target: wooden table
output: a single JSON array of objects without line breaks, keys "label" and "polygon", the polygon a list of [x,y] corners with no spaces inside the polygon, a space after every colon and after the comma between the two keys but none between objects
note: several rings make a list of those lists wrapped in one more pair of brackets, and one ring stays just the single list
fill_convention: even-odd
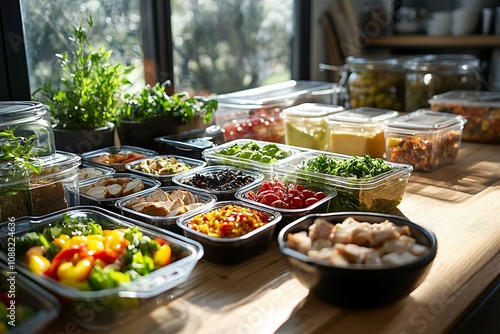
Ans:
[{"label": "wooden table", "polygon": [[[394,214],[404,215],[411,220],[432,230],[438,239],[438,252],[429,274],[424,282],[406,298],[388,306],[367,310],[355,311],[334,307],[315,298],[290,273],[275,242],[267,251],[237,266],[224,267],[202,261],[198,263],[188,280],[172,291],[165,302],[143,316],[112,332],[120,333],[306,333],[442,333],[454,328],[460,319],[471,311],[472,304],[500,277],[500,146],[469,143],[463,143],[458,157],[454,163],[429,173],[412,172],[404,199]],[[70,320],[62,316],[46,330],[52,333],[87,333]]]}]

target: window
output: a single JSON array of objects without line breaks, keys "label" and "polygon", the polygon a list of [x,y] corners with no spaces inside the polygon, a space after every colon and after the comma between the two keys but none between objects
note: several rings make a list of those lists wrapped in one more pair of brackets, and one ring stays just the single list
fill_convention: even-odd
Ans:
[{"label": "window", "polygon": [[[6,57],[5,66],[0,66],[0,99],[19,99],[19,95],[28,96],[26,89],[32,92],[47,81],[59,81],[57,52],[67,51],[71,44],[68,39],[75,25],[83,21],[91,14],[94,22],[90,37],[92,43],[113,51],[113,61],[136,65],[130,78],[135,87],[170,80],[174,85],[172,89],[193,91],[198,94],[223,93],[292,79],[292,52],[294,1],[253,0],[174,0],[168,1],[146,0],[36,0],[0,0],[3,30],[0,36],[4,53],[0,52],[0,57]],[[9,55],[6,35],[14,30],[18,29],[17,37],[24,41],[25,55]],[[28,86],[21,84],[12,85],[18,79],[24,79]],[[15,94],[8,90],[23,90],[23,94]],[[19,63],[25,62],[25,74]],[[15,80],[13,72],[20,76]]]}]

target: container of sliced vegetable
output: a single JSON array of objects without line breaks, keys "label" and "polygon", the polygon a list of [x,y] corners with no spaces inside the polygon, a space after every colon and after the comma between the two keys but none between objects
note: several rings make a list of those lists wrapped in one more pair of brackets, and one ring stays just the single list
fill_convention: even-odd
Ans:
[{"label": "container of sliced vegetable", "polygon": [[267,177],[272,176],[272,168],[275,163],[287,159],[301,151],[297,148],[283,144],[278,144],[270,142],[245,139],[237,139],[204,151],[202,155],[208,165],[227,165],[250,170],[262,173]]},{"label": "container of sliced vegetable", "polygon": [[[62,311],[82,327],[95,330],[110,329],[122,325],[162,302],[167,298],[166,292],[186,280],[194,267],[203,254],[203,248],[199,243],[167,231],[147,227],[142,223],[97,207],[89,206],[79,206],[60,211],[54,214],[38,217],[26,217],[16,221],[15,242],[16,270],[29,278],[58,297],[63,306]],[[8,245],[6,226],[2,226],[0,258],[6,262]]]},{"label": "container of sliced vegetable", "polygon": [[389,212],[398,206],[402,200],[406,189],[407,183],[413,169],[411,165],[388,162],[379,158],[372,158],[368,155],[360,156],[350,156],[319,151],[312,151],[302,153],[274,166],[274,175],[296,182],[302,180],[330,186],[336,189],[337,195],[331,200],[329,211],[363,211],[385,213]]}]

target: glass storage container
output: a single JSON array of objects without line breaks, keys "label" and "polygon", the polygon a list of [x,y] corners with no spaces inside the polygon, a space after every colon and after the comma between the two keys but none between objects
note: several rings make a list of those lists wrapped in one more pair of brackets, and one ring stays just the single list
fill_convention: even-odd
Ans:
[{"label": "glass storage container", "polygon": [[41,172],[37,173],[27,170],[9,167],[9,163],[0,163],[0,221],[2,222],[16,218],[29,215],[38,216],[48,214],[72,206],[79,205],[79,196],[78,191],[74,191],[78,184],[78,168],[80,164],[80,157],[76,154],[60,151],[56,151],[56,153],[48,157],[40,158],[36,161],[41,168]]},{"label": "glass storage container", "polygon": [[347,86],[349,96],[350,108],[368,107],[390,109],[398,111],[402,111],[404,106],[405,90],[404,86],[405,76],[401,60],[397,58],[380,58],[376,57],[368,58],[351,56],[346,58],[346,68],[348,72]]},{"label": "glass storage container", "polygon": [[49,122],[44,118],[46,111],[42,103],[29,101],[10,101],[6,102],[0,102],[0,132],[11,128],[14,132],[14,136],[27,138],[33,135],[37,138],[33,153],[34,156],[48,156],[54,154],[56,150],[53,130]]},{"label": "glass storage container", "polygon": [[215,124],[221,126],[226,141],[238,139],[251,139],[281,143],[285,142],[283,121],[280,116],[281,111],[285,108],[303,103],[324,103],[340,105],[344,105],[345,89],[334,83],[315,81],[297,81],[291,80],[280,83],[219,95],[214,98],[218,101],[218,108],[215,114]]},{"label": "glass storage container", "polygon": [[466,121],[462,116],[421,109],[420,110],[389,120],[383,125],[385,133],[386,149],[386,160],[394,162],[408,164],[412,165],[415,171],[431,171],[451,162],[455,159],[458,154],[461,141],[463,127]]},{"label": "glass storage container", "polygon": [[363,107],[365,108],[358,108],[345,111],[332,115],[327,118],[327,123],[329,138],[328,151],[334,152],[339,154],[354,155],[360,156],[366,154],[373,158],[383,158],[385,151],[384,131],[382,125],[384,121],[395,117],[400,114],[396,111],[383,109]]},{"label": "glass storage container", "polygon": [[479,70],[480,62],[476,56],[470,55],[464,55],[445,54],[441,55],[430,55],[414,57],[407,59],[404,64],[406,71],[406,79],[405,83],[406,87],[405,111],[410,112],[423,108],[429,108],[428,100],[435,95],[454,90],[475,90],[479,88],[480,84]]},{"label": "glass storage container", "polygon": [[295,146],[320,150],[326,150],[328,146],[327,124],[326,123],[327,116],[344,110],[342,106],[314,103],[304,103],[299,105],[284,109],[281,114],[281,118],[284,120],[285,128],[285,144]]}]

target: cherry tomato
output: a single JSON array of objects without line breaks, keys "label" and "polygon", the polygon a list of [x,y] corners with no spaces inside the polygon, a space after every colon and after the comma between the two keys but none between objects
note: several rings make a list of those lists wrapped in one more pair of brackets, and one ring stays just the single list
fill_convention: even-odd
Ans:
[{"label": "cherry tomato", "polygon": [[319,200],[317,198],[313,197],[308,197],[310,198],[305,199],[304,204],[305,202],[305,207],[308,207],[318,202]]},{"label": "cherry tomato", "polygon": [[290,202],[290,207],[294,209],[298,209],[303,207],[303,202],[301,198],[299,197],[293,197]]},{"label": "cherry tomato", "polygon": [[274,201],[271,205],[272,207],[279,208],[283,208],[288,209],[290,206],[288,204],[281,200],[276,200],[278,201]]},{"label": "cherry tomato", "polygon": [[301,194],[303,199],[314,198],[316,198],[315,195],[314,191],[308,189],[304,189],[300,194]]},{"label": "cherry tomato", "polygon": [[315,197],[319,200],[320,200],[326,197],[326,194],[323,192],[319,191],[315,193]]},{"label": "cherry tomato", "polygon": [[268,194],[264,196],[260,202],[261,203],[267,205],[272,205],[272,203],[276,201],[281,200],[280,197],[273,193],[274,194]]},{"label": "cherry tomato", "polygon": [[266,181],[262,183],[261,184],[259,187],[259,193],[262,192],[266,191],[267,190],[272,190],[273,186],[271,182],[270,181]]},{"label": "cherry tomato", "polygon": [[304,190],[304,187],[302,185],[298,184],[296,184],[294,188],[300,192]]}]

